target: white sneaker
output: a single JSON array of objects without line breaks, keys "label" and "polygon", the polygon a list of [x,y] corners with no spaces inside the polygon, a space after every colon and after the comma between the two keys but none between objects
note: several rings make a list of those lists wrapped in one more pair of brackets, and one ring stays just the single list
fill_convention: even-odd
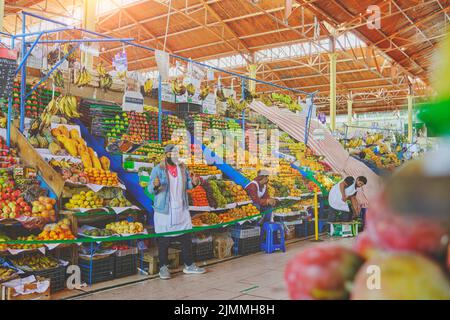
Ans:
[{"label": "white sneaker", "polygon": [[170,272],[168,266],[165,265],[160,268],[159,275],[160,279],[166,280],[171,278]]},{"label": "white sneaker", "polygon": [[207,271],[203,268],[198,267],[193,263],[192,265],[188,266],[185,265],[184,270],[183,268],[183,273],[188,274],[202,274],[206,272]]}]

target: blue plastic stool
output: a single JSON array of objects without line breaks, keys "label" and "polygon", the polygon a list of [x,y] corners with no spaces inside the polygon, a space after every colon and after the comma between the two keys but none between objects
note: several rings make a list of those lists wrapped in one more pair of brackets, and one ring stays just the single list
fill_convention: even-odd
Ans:
[{"label": "blue plastic stool", "polygon": [[261,238],[262,240],[265,234],[265,241],[262,241],[261,245],[261,249],[268,253],[272,253],[277,250],[286,251],[285,246],[284,232],[284,228],[282,224],[278,223],[264,222],[261,234]]}]

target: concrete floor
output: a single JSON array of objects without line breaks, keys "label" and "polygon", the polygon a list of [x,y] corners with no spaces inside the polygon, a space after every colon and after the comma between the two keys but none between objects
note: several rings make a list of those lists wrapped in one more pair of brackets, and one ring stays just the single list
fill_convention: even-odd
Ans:
[{"label": "concrete floor", "polygon": [[[286,253],[279,252],[271,254],[260,253],[216,264],[208,267],[205,275],[186,275],[182,273],[173,274],[173,279],[167,280],[153,279],[91,293],[73,299],[88,300],[117,300],[132,299],[147,300],[182,299],[217,300],[257,300],[288,299],[288,295],[284,281],[284,267],[289,260],[306,247],[317,245],[317,243],[306,240],[289,245]],[[348,246],[353,244],[354,238],[339,239],[335,238],[327,238],[326,242],[338,242],[343,245]]]}]

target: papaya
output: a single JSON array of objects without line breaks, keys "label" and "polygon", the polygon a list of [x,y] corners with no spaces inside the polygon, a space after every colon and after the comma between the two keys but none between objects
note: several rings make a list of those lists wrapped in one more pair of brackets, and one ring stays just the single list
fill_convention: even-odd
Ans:
[{"label": "papaya", "polygon": [[71,129],[73,130],[70,130],[69,134],[71,139],[81,138],[80,137],[80,136],[77,130],[75,129]]},{"label": "papaya", "polygon": [[110,169],[110,161],[107,157],[103,156],[100,159],[101,164],[103,169],[104,170],[106,171]]},{"label": "papaya", "polygon": [[88,150],[88,152],[90,156],[93,168],[99,169],[103,169],[102,168],[101,164],[98,158],[93,149],[89,147]]}]

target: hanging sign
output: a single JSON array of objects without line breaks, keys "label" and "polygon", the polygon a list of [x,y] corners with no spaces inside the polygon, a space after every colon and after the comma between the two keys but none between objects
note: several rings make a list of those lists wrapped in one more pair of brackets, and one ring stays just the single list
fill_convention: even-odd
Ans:
[{"label": "hanging sign", "polygon": [[326,116],[324,112],[320,112],[318,116],[318,120],[323,124],[327,123],[326,122]]},{"label": "hanging sign", "polygon": [[157,50],[155,50],[155,57],[159,73],[162,79],[162,81],[168,81],[169,79],[169,53],[163,51]]},{"label": "hanging sign", "polygon": [[207,80],[210,81],[214,81],[215,77],[214,76],[214,70],[212,69],[208,69],[207,72]]},{"label": "hanging sign", "polygon": [[130,77],[126,79],[126,90],[123,97],[123,101],[122,108],[124,111],[128,111],[143,112],[144,101],[144,97],[140,91],[139,81],[135,78]]},{"label": "hanging sign", "polygon": [[127,59],[127,55],[125,51],[123,51],[116,54],[113,59],[112,64],[116,71],[121,73],[127,71],[128,67]]},{"label": "hanging sign", "polygon": [[12,92],[13,86],[14,77],[17,66],[17,51],[13,50],[10,50],[6,48],[0,48],[0,98],[6,98]]}]

